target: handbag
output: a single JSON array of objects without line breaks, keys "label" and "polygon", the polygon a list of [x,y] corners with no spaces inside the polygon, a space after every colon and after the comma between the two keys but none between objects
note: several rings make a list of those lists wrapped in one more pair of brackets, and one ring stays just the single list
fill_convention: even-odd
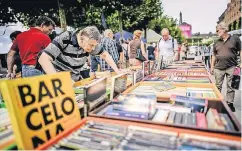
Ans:
[{"label": "handbag", "polygon": [[238,90],[240,85],[240,68],[236,67],[234,70],[233,76],[232,80],[231,87]]},{"label": "handbag", "polygon": [[142,62],[146,61],[146,59],[142,54],[142,53],[141,49],[137,49],[137,54],[135,59],[136,59]]}]

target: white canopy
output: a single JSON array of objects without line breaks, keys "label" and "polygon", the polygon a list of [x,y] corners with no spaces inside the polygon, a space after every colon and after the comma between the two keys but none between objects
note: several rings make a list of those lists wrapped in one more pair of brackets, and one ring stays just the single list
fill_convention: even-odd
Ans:
[{"label": "white canopy", "polygon": [[158,42],[162,36],[158,34],[154,31],[150,29],[147,30],[147,35],[146,40],[147,38],[147,43]]},{"label": "white canopy", "polygon": [[15,24],[9,24],[5,26],[0,26],[0,54],[7,54],[12,44],[10,37],[10,34],[15,31],[24,31],[28,29],[26,28],[20,23],[15,23],[17,24],[13,23]]}]

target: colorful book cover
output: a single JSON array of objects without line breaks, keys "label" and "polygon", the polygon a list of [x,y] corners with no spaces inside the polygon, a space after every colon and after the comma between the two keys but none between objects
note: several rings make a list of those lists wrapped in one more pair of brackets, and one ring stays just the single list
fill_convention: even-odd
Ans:
[{"label": "colorful book cover", "polygon": [[202,99],[190,97],[175,95],[171,95],[171,96],[170,100],[175,102],[174,103],[174,104],[179,106],[183,106],[189,108],[191,108],[192,112],[201,112],[205,113],[207,111],[208,101],[207,99]]},{"label": "colorful book cover", "polygon": [[182,106],[177,106],[172,104],[168,104],[158,103],[156,105],[156,109],[166,110],[173,111],[181,113],[191,113],[192,109],[191,111],[191,108],[189,108]]},{"label": "colorful book cover", "polygon": [[208,126],[206,117],[204,113],[202,113],[196,112],[196,119],[197,127],[202,128],[207,128]]},{"label": "colorful book cover", "polygon": [[54,74],[13,80],[8,80],[1,83],[1,88],[6,105],[10,115],[11,122],[13,129],[16,142],[19,150],[20,149],[32,150],[49,141],[53,139],[64,131],[69,129],[73,126],[79,123],[81,117],[75,100],[70,73],[66,72]]},{"label": "colorful book cover", "polygon": [[155,108],[157,100],[156,95],[152,94],[146,95],[128,94],[120,94],[119,96],[112,100],[112,102],[114,109],[118,110],[127,111],[133,111],[133,112],[137,111],[141,112],[141,111],[145,112],[149,111],[148,112],[153,115],[155,112],[156,108]]},{"label": "colorful book cover", "polygon": [[[132,112],[124,111],[116,110],[112,107],[108,107],[108,108],[104,114],[108,116],[124,117],[129,118],[140,119],[147,120],[149,119],[149,115],[148,113],[140,112]],[[110,106],[112,106],[111,104]]]},{"label": "colorful book cover", "polygon": [[221,120],[219,115],[216,109],[210,108],[207,113],[206,117],[208,122],[208,127],[212,129],[214,129],[225,130],[225,126]]}]

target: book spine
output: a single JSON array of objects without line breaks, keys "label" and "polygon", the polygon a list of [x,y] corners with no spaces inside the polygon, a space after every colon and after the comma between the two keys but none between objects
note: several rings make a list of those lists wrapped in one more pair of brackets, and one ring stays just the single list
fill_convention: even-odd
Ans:
[{"label": "book spine", "polygon": [[175,120],[175,122],[173,123],[177,124],[181,124],[182,123],[183,113],[176,113]]},{"label": "book spine", "polygon": [[190,115],[189,117],[190,113],[185,113],[183,114],[182,123],[184,125],[189,125],[189,119]]},{"label": "book spine", "polygon": [[130,112],[151,112],[150,106],[136,105],[127,105],[117,104],[113,104],[113,109],[116,110]]},{"label": "book spine", "polygon": [[166,122],[166,123],[171,124],[173,124],[175,119],[176,112],[171,111],[169,114],[168,118]]},{"label": "book spine", "polygon": [[169,112],[170,111],[165,110],[161,110],[159,109],[153,118],[152,121],[159,122],[163,122],[161,123],[166,122]]}]

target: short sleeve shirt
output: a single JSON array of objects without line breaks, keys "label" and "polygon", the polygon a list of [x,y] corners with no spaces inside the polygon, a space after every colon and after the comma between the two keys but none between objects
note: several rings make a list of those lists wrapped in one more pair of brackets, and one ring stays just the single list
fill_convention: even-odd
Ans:
[{"label": "short sleeve shirt", "polygon": [[224,43],[224,41],[220,39],[215,43],[213,48],[213,52],[216,58],[215,63],[215,68],[217,69],[221,69],[221,70],[229,68],[233,66],[237,66],[237,57],[238,55],[241,51],[241,42],[239,38],[240,37],[234,36],[230,36]]},{"label": "short sleeve shirt", "polygon": [[[63,71],[69,71],[71,72],[72,80],[77,81],[83,78],[80,73],[85,70],[89,69],[91,67],[87,66],[87,65],[89,53],[85,52],[84,49],[80,48],[77,42],[77,40],[76,33],[72,34],[71,32],[66,31],[55,38],[46,48],[43,52],[44,52],[50,56],[51,56],[53,60],[53,64],[55,68],[58,72]],[[91,54],[96,55],[100,53],[101,51],[101,46],[98,44],[95,48],[91,53]]]},{"label": "short sleeve shirt", "polygon": [[39,29],[35,28],[30,28],[30,30],[24,32],[18,35],[14,41],[10,49],[18,52],[19,50],[20,57],[22,61],[22,64],[29,65],[36,65],[37,61],[37,57],[40,51],[41,51],[47,47],[51,41],[48,35],[45,34],[40,31]]},{"label": "short sleeve shirt", "polygon": [[[103,39],[102,37],[101,43],[101,47],[105,50],[103,51],[107,51],[110,55],[114,61],[117,66],[119,58],[119,53],[117,48],[116,43],[115,41],[110,39],[106,37],[104,37]],[[103,71],[110,70],[108,71],[113,71],[113,69],[108,64],[105,60],[101,59],[100,56],[94,56],[96,57],[91,57],[91,60],[92,64],[95,64],[95,65],[92,65],[91,71],[93,71],[93,72],[97,70],[97,66],[96,64],[100,64],[101,70]]]},{"label": "short sleeve shirt", "polygon": [[172,43],[172,39],[174,38],[170,37],[169,39],[165,41],[162,37],[158,45],[159,49],[159,56],[168,57],[174,56],[174,50],[178,50],[178,46],[177,41],[175,38]]}]

